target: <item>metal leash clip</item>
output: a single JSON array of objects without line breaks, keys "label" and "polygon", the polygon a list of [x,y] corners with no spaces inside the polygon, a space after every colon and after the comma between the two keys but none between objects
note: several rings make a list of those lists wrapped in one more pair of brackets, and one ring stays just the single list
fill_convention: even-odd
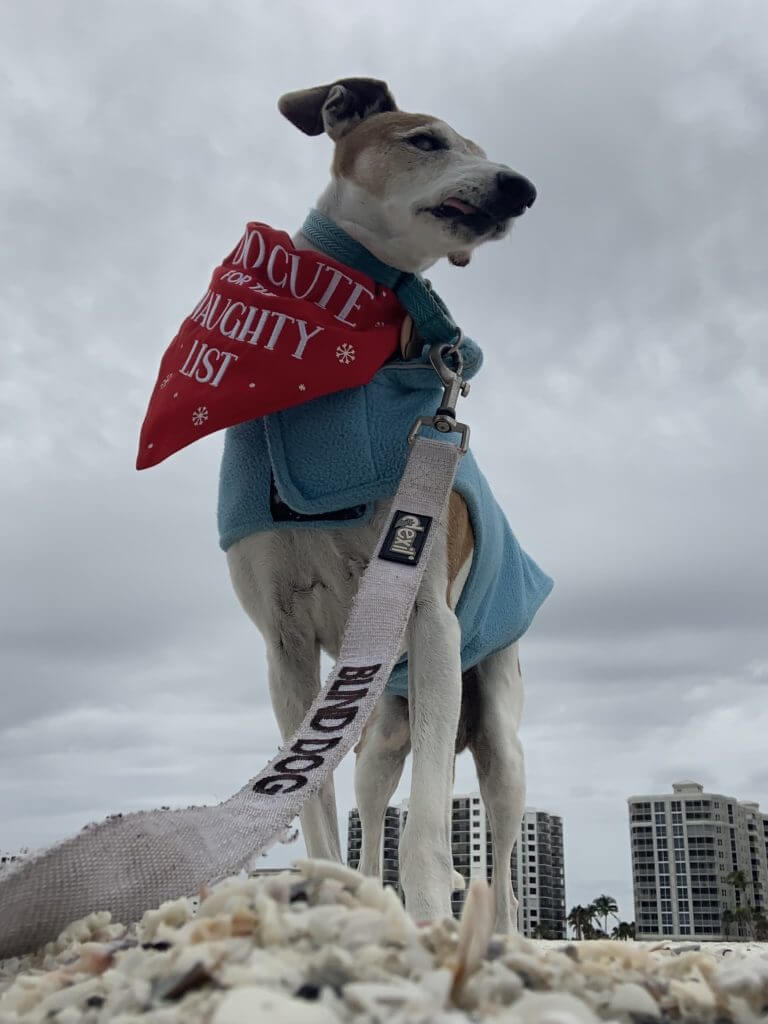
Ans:
[{"label": "metal leash clip", "polygon": [[[440,342],[433,344],[429,351],[429,360],[442,382],[444,391],[441,403],[433,417],[421,416],[415,421],[408,435],[409,445],[414,442],[419,431],[424,426],[430,426],[441,433],[457,433],[461,434],[460,449],[463,454],[468,450],[470,431],[469,425],[456,421],[456,404],[460,396],[465,397],[469,394],[470,384],[462,378],[463,360],[459,347],[463,338],[463,332],[459,329],[456,341],[451,344]],[[452,369],[445,361],[446,356],[455,356],[456,368]]]}]

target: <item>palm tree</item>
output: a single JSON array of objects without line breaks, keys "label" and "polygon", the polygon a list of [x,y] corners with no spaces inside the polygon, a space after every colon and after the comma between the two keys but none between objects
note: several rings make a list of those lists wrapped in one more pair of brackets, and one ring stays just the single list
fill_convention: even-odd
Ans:
[{"label": "palm tree", "polygon": [[568,924],[571,926],[576,933],[576,940],[582,940],[583,919],[583,912],[584,908],[580,905],[574,905],[571,909],[566,919]]},{"label": "palm tree", "polygon": [[746,892],[748,880],[743,869],[735,869],[728,874],[725,879],[726,884],[733,887],[735,895],[736,909],[732,911],[728,911],[722,916],[727,919],[728,925],[736,923],[737,929],[737,936],[741,938],[741,926],[743,922],[748,933],[751,933],[752,908],[748,902],[742,903],[740,894],[744,892],[746,900]]},{"label": "palm tree", "polygon": [[741,925],[743,922],[748,938],[752,937],[753,927],[752,928],[754,913],[753,908],[748,904],[736,908],[733,914],[733,919],[739,927],[739,935],[741,932]]},{"label": "palm tree", "polygon": [[573,928],[576,933],[576,939],[579,940],[590,936],[586,933],[591,931],[591,925],[594,912],[592,907],[584,907],[581,905],[575,905],[568,914],[567,920],[568,924]]},{"label": "palm tree", "polygon": [[754,919],[754,938],[758,941],[764,941],[768,940],[768,918],[761,911]]},{"label": "palm tree", "polygon": [[733,886],[735,890],[745,890],[748,884],[746,876],[744,871],[740,869],[731,871],[725,880],[726,884]]},{"label": "palm tree", "polygon": [[612,929],[611,938],[617,940],[625,941],[626,940],[635,938],[635,931],[634,922],[632,923],[621,921]]},{"label": "palm tree", "polygon": [[592,906],[596,915],[603,918],[603,931],[606,935],[608,930],[607,920],[609,915],[617,918],[618,907],[615,899],[611,896],[602,893],[593,903]]},{"label": "palm tree", "polygon": [[725,934],[726,939],[728,938],[730,929],[733,923],[733,911],[726,907],[721,916],[721,926]]}]

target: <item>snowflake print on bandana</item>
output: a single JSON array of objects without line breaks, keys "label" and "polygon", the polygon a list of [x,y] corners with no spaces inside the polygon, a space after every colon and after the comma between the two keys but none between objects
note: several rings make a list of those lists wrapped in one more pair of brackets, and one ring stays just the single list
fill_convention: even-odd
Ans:
[{"label": "snowflake print on bandana", "polygon": [[356,353],[354,347],[348,343],[343,343],[336,348],[336,357],[341,364],[348,365],[354,361]]},{"label": "snowflake print on bandana", "polygon": [[208,418],[209,413],[207,408],[203,406],[199,406],[192,414],[192,420],[195,426],[202,426]]}]

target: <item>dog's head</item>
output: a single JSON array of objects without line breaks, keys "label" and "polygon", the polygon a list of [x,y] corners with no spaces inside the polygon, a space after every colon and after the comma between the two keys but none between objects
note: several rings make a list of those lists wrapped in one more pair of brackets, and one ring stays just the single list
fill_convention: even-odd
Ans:
[{"label": "dog's head", "polygon": [[382,80],[352,78],[287,94],[278,101],[281,113],[307,135],[328,134],[335,143],[331,185],[321,200],[326,212],[388,262],[408,270],[422,270],[445,255],[457,266],[468,264],[472,250],[485,241],[501,238],[534,201],[537,193],[531,181],[504,165],[489,160],[482,149],[436,117],[399,111],[387,85]]}]

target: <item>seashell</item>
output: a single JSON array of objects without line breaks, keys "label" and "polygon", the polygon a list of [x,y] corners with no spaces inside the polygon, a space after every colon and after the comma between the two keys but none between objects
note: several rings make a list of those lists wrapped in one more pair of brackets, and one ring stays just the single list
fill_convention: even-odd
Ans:
[{"label": "seashell", "polygon": [[171,901],[145,913],[139,924],[128,928],[100,912],[74,922],[40,953],[0,963],[0,1024],[39,1024],[49,1018],[63,1024],[146,1021],[150,1024],[231,1024],[263,1020],[273,1024],[444,1024],[590,1024],[598,1019],[635,1024],[678,1020],[683,1024],[757,1024],[768,1005],[768,947],[760,943],[634,942],[533,942],[517,934],[491,937],[494,916],[490,891],[482,884],[472,886],[460,924],[450,918],[418,925],[405,911],[396,893],[341,865],[302,860],[302,873],[250,878],[243,873],[203,891],[197,916],[193,898]]},{"label": "seashell", "polygon": [[[60,1012],[69,1007],[81,1007],[92,994],[101,991],[102,985],[99,979],[89,979],[81,983],[63,987],[47,995],[35,1005],[35,1016],[42,1021],[49,1016],[59,1018]],[[4,1005],[0,1003],[0,1010]]]},{"label": "seashell", "polygon": [[494,1024],[599,1024],[599,1019],[588,1005],[569,993],[545,993],[526,991],[510,1009],[507,1014],[501,1014],[494,1019]]},{"label": "seashell", "polygon": [[670,1002],[677,1007],[683,1016],[710,1013],[716,1008],[716,1000],[714,994],[707,984],[696,980],[690,980],[682,981],[674,978],[669,981],[669,990],[664,1004],[668,1006]]},{"label": "seashell", "polygon": [[512,1003],[520,997],[524,987],[520,977],[498,960],[484,965],[471,977],[465,982],[461,995],[462,1006],[475,1007],[482,1013]]},{"label": "seashell", "polygon": [[44,948],[45,952],[55,955],[76,943],[91,941],[97,936],[99,932],[108,927],[111,921],[111,913],[107,911],[98,911],[90,914],[68,925],[60,934],[54,942],[47,944]]},{"label": "seashell", "polygon": [[721,991],[724,997],[730,997],[731,1002],[735,995],[745,1000],[755,1013],[762,1014],[768,1004],[768,961],[763,956],[741,959],[729,958],[717,964],[712,984]]},{"label": "seashell", "polygon": [[429,971],[419,977],[419,984],[431,999],[431,1006],[444,1006],[447,1002],[454,980],[452,972],[446,968],[441,968]]},{"label": "seashell", "polygon": [[340,992],[345,985],[355,980],[358,960],[347,951],[336,947],[324,950],[314,962],[310,963],[306,973],[306,982],[322,988],[326,986],[333,990]]},{"label": "seashell", "polygon": [[294,862],[294,867],[298,869],[305,878],[314,879],[332,879],[340,882],[355,892],[366,877],[355,870],[335,861],[300,859]]},{"label": "seashell", "polygon": [[171,901],[167,901],[158,908],[146,911],[136,929],[137,936],[140,942],[150,942],[155,938],[161,925],[165,924],[173,928],[178,928],[192,918],[192,912],[190,901],[184,898]]},{"label": "seashell", "polygon": [[380,941],[382,929],[382,917],[381,913],[368,907],[358,907],[349,911],[344,918],[343,928],[340,932],[339,939],[341,945],[348,949],[353,949],[370,943],[373,937]]},{"label": "seashell", "polygon": [[384,899],[381,914],[382,941],[405,944],[417,942],[418,930],[412,918],[407,914],[401,901],[393,889],[388,887],[384,890]]},{"label": "seashell", "polygon": [[211,1019],[211,1024],[253,1024],[257,1021],[269,1022],[269,1024],[339,1024],[339,1017],[320,1002],[313,1002],[289,996],[264,986],[251,985],[236,989],[227,993],[219,1003]]},{"label": "seashell", "polygon": [[313,908],[307,913],[307,932],[310,938],[318,945],[336,943],[345,926],[349,913],[346,907],[330,906]]},{"label": "seashell", "polygon": [[391,983],[353,982],[345,986],[342,994],[346,1003],[354,1010],[380,1017],[409,1005],[416,1006],[429,1002],[429,995],[417,985],[403,979],[394,979]]},{"label": "seashell", "polygon": [[82,973],[91,974],[102,974],[112,963],[114,955],[112,951],[106,944],[89,942],[81,945],[79,958],[72,964],[66,966],[65,971],[72,974]]},{"label": "seashell", "polygon": [[151,990],[151,995],[155,998],[161,1000],[177,1000],[183,997],[187,992],[216,982],[204,964],[198,962],[181,974],[175,974],[163,979],[157,979]]},{"label": "seashell", "polygon": [[383,910],[387,904],[387,893],[393,890],[383,888],[377,879],[364,876],[355,893],[357,900],[365,906],[378,910]]},{"label": "seashell", "polygon": [[56,1014],[56,1020],[57,1024],[77,1024],[82,1021],[82,1015],[80,1010],[74,1006],[69,1006]]},{"label": "seashell", "polygon": [[660,1020],[662,1015],[660,1007],[647,990],[637,983],[628,982],[617,985],[613,992],[608,1007],[609,1012],[616,1015],[623,1014],[633,1015],[644,1020]]},{"label": "seashell", "polygon": [[259,892],[254,899],[254,912],[259,921],[258,935],[262,946],[280,945],[287,939],[287,930],[280,905],[268,897],[265,893]]},{"label": "seashell", "polygon": [[541,957],[521,952],[514,952],[508,955],[502,960],[505,966],[516,973],[521,979],[525,987],[529,989],[544,989],[551,988],[556,976],[556,971],[551,965]]},{"label": "seashell", "polygon": [[454,969],[453,997],[456,999],[466,978],[478,968],[483,959],[493,932],[495,910],[493,900],[492,891],[484,879],[477,879],[471,883],[462,914],[459,930]]},{"label": "seashell", "polygon": [[677,943],[671,950],[672,954],[678,956],[683,953],[701,950],[701,943],[689,942],[687,943]]}]

